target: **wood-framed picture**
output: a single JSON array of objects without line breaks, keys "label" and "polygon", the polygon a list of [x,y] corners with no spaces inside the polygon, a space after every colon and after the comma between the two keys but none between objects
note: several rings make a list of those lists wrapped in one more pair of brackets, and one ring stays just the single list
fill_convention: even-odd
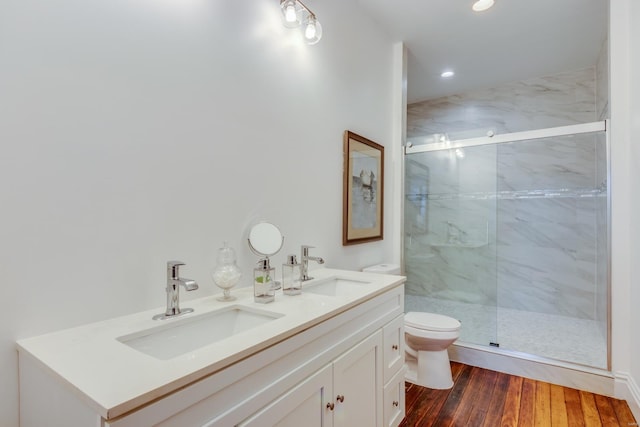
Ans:
[{"label": "wood-framed picture", "polygon": [[383,229],[384,147],[366,138],[349,131],[345,131],[344,136],[343,208],[343,245],[350,245],[374,241],[383,239]]}]

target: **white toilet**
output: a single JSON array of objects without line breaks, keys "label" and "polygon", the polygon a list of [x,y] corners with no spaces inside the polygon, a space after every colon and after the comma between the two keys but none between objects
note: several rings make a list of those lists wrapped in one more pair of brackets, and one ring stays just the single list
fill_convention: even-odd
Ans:
[{"label": "white toilet", "polygon": [[[405,314],[404,320],[406,361],[408,368],[405,378],[406,381],[422,386],[434,389],[447,389],[453,387],[453,382],[447,349],[453,342],[459,338],[461,323],[457,320],[447,316],[424,312],[410,312]],[[400,274],[400,266],[393,264],[380,264],[363,269],[363,271],[375,273],[394,274]]]},{"label": "white toilet", "polygon": [[405,378],[408,382],[434,389],[447,389],[453,386],[452,376],[447,349],[455,340],[459,338],[461,323],[457,320],[447,316],[424,312],[410,312],[405,314],[404,322],[405,330],[405,341],[406,361],[408,368]]}]

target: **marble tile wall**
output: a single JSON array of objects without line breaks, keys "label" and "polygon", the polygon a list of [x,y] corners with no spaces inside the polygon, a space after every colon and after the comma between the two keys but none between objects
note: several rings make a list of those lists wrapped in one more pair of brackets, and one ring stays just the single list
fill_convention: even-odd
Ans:
[{"label": "marble tile wall", "polygon": [[608,42],[608,38],[606,38],[602,44],[596,65],[596,111],[598,120],[603,120],[609,118],[609,65]]},{"label": "marble tile wall", "polygon": [[[405,240],[405,268],[411,278],[407,283],[407,293],[455,300],[487,305],[495,305],[496,297],[496,269],[487,267],[495,264],[495,223],[493,218],[495,214],[495,200],[473,202],[467,201],[462,202],[447,200],[433,202],[429,212],[438,212],[430,217],[429,231],[425,233],[414,233]],[[457,242],[451,242],[447,238],[447,221],[451,221],[463,230],[468,230],[467,234]],[[460,218],[456,216],[445,216],[453,210],[459,212],[476,212],[474,218]],[[488,236],[487,227],[493,228]]]},{"label": "marble tile wall", "polygon": [[[465,148],[462,156],[452,150],[407,155],[405,185],[407,198],[405,206],[405,267],[407,274],[407,293],[455,301],[602,321],[606,316],[606,252],[606,194],[602,189],[606,170],[603,142],[591,134],[487,146]],[[489,129],[503,133],[596,121],[596,66],[584,69],[510,84],[495,88],[410,105],[408,109],[408,139],[418,145],[423,137],[444,133],[451,139],[481,136]]]},{"label": "marble tile wall", "polygon": [[[495,305],[512,308],[591,319],[595,318],[598,302],[602,307],[601,296],[597,294],[600,279],[595,274],[606,274],[606,270],[598,270],[598,260],[607,260],[599,252],[607,250],[597,243],[605,238],[602,225],[598,228],[597,209],[606,199],[605,194],[595,187],[595,143],[583,140],[594,136],[582,136],[581,149],[584,159],[575,162],[584,169],[565,167],[564,174],[556,173],[555,183],[548,178],[554,174],[546,169],[551,162],[542,156],[537,159],[540,169],[532,162],[521,165],[523,159],[530,155],[531,150],[526,149],[516,155],[509,146],[508,155],[512,162],[501,171],[502,161],[498,160],[498,174],[490,170],[481,173],[489,176],[464,185],[451,173],[430,173],[428,182],[424,173],[412,176],[412,167],[407,168],[407,188],[416,190],[416,194],[408,193],[405,206],[406,244],[405,256],[408,275],[407,292],[416,295],[426,295],[478,304]],[[433,169],[438,172],[439,152],[420,154],[425,165],[435,164]],[[502,146],[487,146],[482,148],[496,152],[493,157],[502,158]],[[420,193],[431,185],[440,192]],[[555,151],[549,150],[549,155],[555,161]],[[515,174],[519,167],[527,174]],[[455,227],[453,242],[451,238],[451,227]],[[554,144],[563,145],[562,141],[555,139]],[[591,150],[590,156],[584,148],[589,146]],[[566,145],[575,147],[575,142],[571,141]],[[430,162],[425,155],[433,156]]]},{"label": "marble tile wall", "polygon": [[[606,197],[602,197],[597,200],[596,216],[597,244],[597,260],[596,276],[597,280],[596,301],[596,317],[599,322],[603,336],[607,336],[608,266],[608,229],[607,225],[608,217],[608,203]],[[609,103],[609,41],[607,37],[603,42],[596,65],[596,110],[599,121],[610,118]],[[597,180],[598,184],[604,191],[607,183],[607,163],[606,142],[603,135],[598,140],[596,150]]]},{"label": "marble tile wall", "polygon": [[597,140],[596,145],[596,166],[597,182],[602,192],[600,197],[596,199],[596,237],[597,241],[596,288],[596,318],[599,322],[603,336],[607,336],[608,322],[607,323],[608,311],[608,281],[609,277],[608,270],[609,251],[608,244],[609,240],[608,231],[608,200],[605,193],[607,184],[607,166],[606,140],[604,135],[600,135]]},{"label": "marble tile wall", "polygon": [[596,121],[597,117],[594,105],[595,93],[595,66],[578,70],[506,84],[498,87],[484,89],[412,104],[407,107],[407,139],[413,142],[413,139],[436,133],[447,133],[452,140],[485,135],[488,130],[493,130],[497,133],[506,133]]}]

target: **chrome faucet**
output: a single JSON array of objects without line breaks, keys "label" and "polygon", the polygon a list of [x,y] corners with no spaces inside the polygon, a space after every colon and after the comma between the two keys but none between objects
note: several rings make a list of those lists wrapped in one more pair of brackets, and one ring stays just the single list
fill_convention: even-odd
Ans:
[{"label": "chrome faucet", "polygon": [[320,264],[324,264],[324,261],[322,257],[309,256],[309,249],[314,247],[313,246],[303,245],[301,247],[301,272],[300,281],[307,281],[313,279],[313,277],[308,276],[308,261],[314,261]]},{"label": "chrome faucet", "polygon": [[166,312],[153,316],[153,320],[166,319],[188,313],[193,312],[193,308],[188,308],[180,309],[179,304],[179,287],[183,286],[186,291],[198,290],[198,284],[193,280],[179,277],[179,267],[186,264],[180,261],[167,261],[167,285],[166,285],[167,301]]}]

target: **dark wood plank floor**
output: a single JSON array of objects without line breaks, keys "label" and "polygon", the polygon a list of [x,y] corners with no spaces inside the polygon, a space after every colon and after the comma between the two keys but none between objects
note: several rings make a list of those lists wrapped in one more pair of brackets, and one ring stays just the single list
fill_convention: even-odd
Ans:
[{"label": "dark wood plank floor", "polygon": [[406,383],[406,405],[407,415],[400,427],[427,426],[443,427],[448,426],[494,427],[501,426],[522,427],[529,426],[548,427],[565,426],[569,427],[580,426],[622,426],[626,427],[638,425],[625,401],[542,382],[452,362],[453,388],[449,390],[434,390]]}]

